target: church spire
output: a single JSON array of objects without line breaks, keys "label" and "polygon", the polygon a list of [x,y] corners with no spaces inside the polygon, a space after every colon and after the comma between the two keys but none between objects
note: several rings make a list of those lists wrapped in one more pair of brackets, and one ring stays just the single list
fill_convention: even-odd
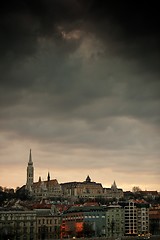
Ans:
[{"label": "church spire", "polygon": [[30,164],[34,163],[32,161],[32,157],[31,150],[30,148],[29,160],[29,164]]},{"label": "church spire", "polygon": [[117,186],[115,180],[114,181],[111,187],[111,188],[115,190],[116,188],[117,190]]},{"label": "church spire", "polygon": [[27,177],[26,188],[30,191],[31,191],[34,180],[34,170],[32,158],[31,150],[30,148],[29,159],[27,169]]},{"label": "church spire", "polygon": [[86,179],[86,182],[91,182],[91,177],[90,179],[89,174]]},{"label": "church spire", "polygon": [[48,172],[47,180],[50,181],[50,173]]}]

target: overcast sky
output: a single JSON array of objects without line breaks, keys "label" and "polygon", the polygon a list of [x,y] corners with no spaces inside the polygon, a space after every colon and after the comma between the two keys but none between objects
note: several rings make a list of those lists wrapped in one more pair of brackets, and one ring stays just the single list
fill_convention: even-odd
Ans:
[{"label": "overcast sky", "polygon": [[35,171],[35,182],[40,175],[45,180],[49,171],[52,179],[56,178],[59,183],[71,181],[84,181],[88,174],[93,182],[101,182],[104,187],[110,187],[115,179],[118,187],[124,190],[132,190],[132,186],[138,186],[143,190],[160,190],[160,47],[159,8],[152,2],[141,1],[141,6],[133,1],[128,1],[127,6],[125,1],[87,0],[17,0],[4,2],[0,9],[0,130],[0,186],[13,187],[21,186],[26,183],[26,169],[31,148]]}]

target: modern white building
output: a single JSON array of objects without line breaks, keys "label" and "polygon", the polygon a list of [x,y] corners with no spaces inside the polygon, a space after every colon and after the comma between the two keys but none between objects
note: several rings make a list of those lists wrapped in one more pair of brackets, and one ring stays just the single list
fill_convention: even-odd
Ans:
[{"label": "modern white building", "polygon": [[149,204],[143,200],[129,200],[129,201],[124,207],[124,211],[125,231],[125,235],[140,235],[144,234],[144,235],[149,233]]}]

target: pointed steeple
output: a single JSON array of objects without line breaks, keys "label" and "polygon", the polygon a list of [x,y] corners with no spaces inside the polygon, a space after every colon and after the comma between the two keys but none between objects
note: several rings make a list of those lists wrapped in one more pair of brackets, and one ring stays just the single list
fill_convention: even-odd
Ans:
[{"label": "pointed steeple", "polygon": [[31,149],[30,148],[29,160],[29,164],[33,164],[32,159]]},{"label": "pointed steeple", "polygon": [[117,189],[117,186],[115,180],[114,181],[111,187],[113,189]]},{"label": "pointed steeple", "polygon": [[30,148],[29,159],[27,169],[27,177],[26,188],[31,192],[32,187],[34,180],[34,170],[32,158],[31,150]]},{"label": "pointed steeple", "polygon": [[50,181],[50,173],[48,172],[47,180]]},{"label": "pointed steeple", "polygon": [[90,179],[89,174],[86,179],[86,182],[91,182],[91,177]]}]

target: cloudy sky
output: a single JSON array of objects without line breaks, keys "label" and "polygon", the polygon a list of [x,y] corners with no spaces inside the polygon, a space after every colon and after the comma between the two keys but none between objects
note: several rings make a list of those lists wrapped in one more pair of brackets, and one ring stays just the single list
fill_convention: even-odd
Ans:
[{"label": "cloudy sky", "polygon": [[110,187],[114,180],[122,190],[132,190],[132,186],[138,186],[143,190],[160,190],[160,52],[159,8],[152,2],[141,1],[141,6],[130,0],[127,6],[125,1],[87,0],[17,0],[13,1],[6,1],[1,5],[0,22],[0,123],[0,186],[17,187],[26,183],[26,169],[29,157],[29,150],[32,149],[32,154],[35,170],[35,182],[40,175],[45,180],[49,170],[52,178],[56,178],[60,183],[71,181],[84,181],[89,174],[92,181],[101,182],[104,187]]}]

